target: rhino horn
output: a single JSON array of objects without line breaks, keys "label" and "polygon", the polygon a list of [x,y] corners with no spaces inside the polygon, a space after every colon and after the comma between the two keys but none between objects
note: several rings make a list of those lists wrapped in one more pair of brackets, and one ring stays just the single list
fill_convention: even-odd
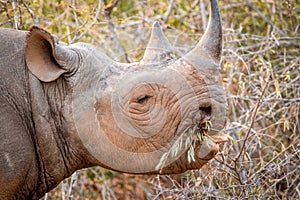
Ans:
[{"label": "rhino horn", "polygon": [[141,61],[142,64],[155,64],[160,63],[174,59],[175,59],[174,51],[170,43],[164,34],[159,23],[158,22],[154,22],[150,39],[147,46],[145,51],[144,56]]},{"label": "rhino horn", "polygon": [[217,2],[217,0],[210,0],[210,14],[208,27],[207,27],[205,32],[201,39],[195,47],[185,56],[188,60],[190,56],[192,59],[192,61],[195,56],[202,57],[207,57],[218,63],[220,60],[222,49],[222,30],[221,19],[219,10]]}]

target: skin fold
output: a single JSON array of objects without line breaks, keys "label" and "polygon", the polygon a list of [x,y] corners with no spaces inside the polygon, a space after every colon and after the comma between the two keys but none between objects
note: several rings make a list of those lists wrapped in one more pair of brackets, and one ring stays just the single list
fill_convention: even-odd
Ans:
[{"label": "skin fold", "polygon": [[[226,122],[227,106],[225,95],[220,81],[219,64],[222,47],[222,31],[219,11],[216,0],[211,0],[211,14],[208,28],[195,48],[182,57],[177,59],[171,46],[157,22],[153,25],[151,37],[143,58],[138,62],[129,64],[116,62],[99,51],[92,45],[84,43],[66,45],[44,30],[33,26],[29,32],[6,29],[0,29],[0,104],[0,199],[38,199],[72,174],[76,170],[97,165],[117,171],[136,174],[162,174],[181,173],[191,169],[198,169],[212,159],[219,150],[218,144],[227,141],[226,136],[218,134]],[[177,148],[177,153],[170,154],[175,144],[186,144],[190,136],[196,136],[208,121],[211,125],[210,129],[203,132],[202,139],[192,139],[192,143]],[[192,144],[195,152],[193,160],[189,162],[188,153]]]}]

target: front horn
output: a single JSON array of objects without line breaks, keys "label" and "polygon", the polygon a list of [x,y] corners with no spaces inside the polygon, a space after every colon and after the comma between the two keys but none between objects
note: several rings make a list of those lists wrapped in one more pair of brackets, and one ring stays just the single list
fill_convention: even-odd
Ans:
[{"label": "front horn", "polygon": [[208,27],[207,27],[205,32],[201,39],[194,48],[188,53],[183,57],[185,57],[189,60],[190,57],[193,61],[194,56],[200,57],[198,56],[204,57],[208,56],[215,62],[219,63],[221,55],[222,49],[222,30],[221,19],[219,9],[218,7],[217,0],[210,0],[210,14]]}]

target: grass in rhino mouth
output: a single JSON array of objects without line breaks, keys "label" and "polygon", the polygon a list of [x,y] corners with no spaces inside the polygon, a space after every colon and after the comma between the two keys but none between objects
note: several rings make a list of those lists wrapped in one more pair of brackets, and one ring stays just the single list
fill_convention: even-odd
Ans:
[{"label": "grass in rhino mouth", "polygon": [[187,129],[174,143],[168,151],[163,154],[158,164],[157,164],[155,169],[158,170],[162,171],[163,167],[165,167],[167,159],[170,158],[175,158],[180,153],[185,152],[188,148],[187,155],[188,153],[187,158],[189,163],[193,161],[193,162],[197,161],[195,159],[195,150],[196,144],[200,145],[203,141],[203,138],[208,135],[208,133],[211,127],[211,121],[205,121],[201,123],[193,126]]}]

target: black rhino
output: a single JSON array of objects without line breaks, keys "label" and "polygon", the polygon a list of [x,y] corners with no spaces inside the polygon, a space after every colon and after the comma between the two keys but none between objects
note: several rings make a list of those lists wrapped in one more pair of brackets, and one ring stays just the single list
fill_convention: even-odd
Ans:
[{"label": "black rhino", "polygon": [[[211,0],[211,14],[208,27],[204,35],[195,48],[179,59],[175,59],[172,47],[164,35],[158,23],[154,23],[152,35],[143,58],[140,62],[127,64],[117,62],[98,51],[93,45],[82,43],[67,45],[59,42],[49,33],[37,27],[32,27],[29,32],[6,29],[0,29],[0,137],[0,199],[39,199],[76,170],[97,165],[117,171],[140,174],[160,174],[181,173],[190,169],[198,169],[214,157],[218,150],[218,143],[226,141],[226,137],[217,133],[225,126],[227,107],[225,95],[220,80],[219,65],[222,47],[222,31],[219,11],[216,0]],[[203,140],[194,140],[194,158],[190,161],[187,154],[189,147],[185,146],[172,156],[166,154],[183,135],[192,131],[196,132],[203,122],[211,121],[211,129],[203,136]],[[163,165],[157,167],[164,155]],[[188,138],[183,138],[185,143]]]}]

